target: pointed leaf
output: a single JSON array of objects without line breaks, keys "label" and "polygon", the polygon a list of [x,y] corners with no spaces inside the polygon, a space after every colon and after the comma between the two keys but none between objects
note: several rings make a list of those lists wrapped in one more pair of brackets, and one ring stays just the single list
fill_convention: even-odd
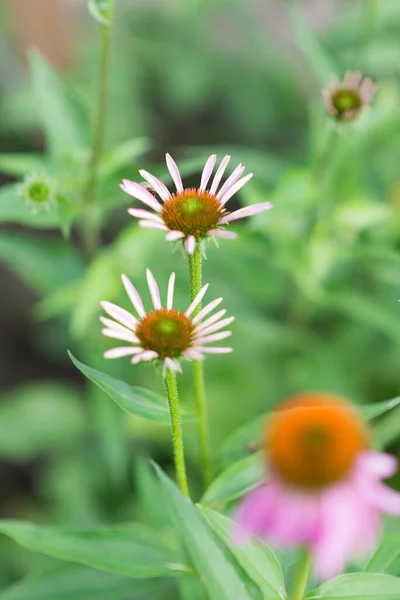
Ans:
[{"label": "pointed leaf", "polygon": [[165,496],[165,502],[170,506],[171,514],[174,518],[176,528],[196,570],[204,582],[210,600],[262,600],[261,592],[242,569],[235,558],[225,545],[217,539],[202,515],[183,495],[176,486],[163,472],[156,464],[156,470],[159,476]]},{"label": "pointed leaf", "polygon": [[366,571],[370,573],[383,573],[398,576],[400,575],[400,533],[394,533],[390,534],[386,534],[382,540],[379,546],[370,560],[367,565]]},{"label": "pointed leaf", "polygon": [[157,532],[147,528],[143,525],[130,523],[89,530],[80,530],[69,528],[45,526],[23,521],[3,520],[0,524],[0,532],[9,537],[22,546],[36,552],[67,561],[79,563],[109,572],[136,578],[160,577],[176,571],[187,570],[184,565],[176,563],[176,555],[167,545]]},{"label": "pointed leaf", "polygon": [[353,573],[355,574],[344,575],[329,581],[313,592],[306,596],[307,600],[398,600],[400,597],[400,580],[392,576],[379,574]]},{"label": "pointed leaf", "polygon": [[255,453],[233,464],[220,474],[219,474],[206,491],[200,503],[209,506],[215,506],[219,504],[224,504],[240,497],[257,485],[265,476],[265,465],[260,453]]},{"label": "pointed leaf", "polygon": [[154,421],[165,423],[169,423],[170,419],[169,412],[167,405],[163,398],[157,394],[149,390],[140,387],[132,386],[125,382],[112,377],[88,366],[79,361],[69,351],[69,356],[76,367],[89,379],[107,394],[127,413]]}]

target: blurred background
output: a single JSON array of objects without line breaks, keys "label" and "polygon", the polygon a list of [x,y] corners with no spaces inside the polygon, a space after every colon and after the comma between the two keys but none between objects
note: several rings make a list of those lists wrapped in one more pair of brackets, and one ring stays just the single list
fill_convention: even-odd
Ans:
[{"label": "blurred background", "polygon": [[[145,296],[145,268],[150,266],[165,293],[169,272],[176,271],[178,307],[183,308],[189,299],[185,259],[156,232],[141,230],[127,212],[131,200],[117,187],[122,177],[139,181],[138,168],[155,173],[169,183],[163,155],[168,151],[174,156],[188,184],[196,186],[203,163],[211,153],[231,154],[233,167],[241,161],[256,176],[232,202],[232,207],[270,200],[275,209],[234,227],[239,240],[222,240],[218,249],[210,245],[203,278],[210,283],[210,298],[223,294],[227,311],[235,316],[232,356],[211,356],[205,364],[213,451],[220,470],[230,463],[222,451],[224,440],[239,426],[266,412],[291,393],[311,389],[337,392],[359,404],[386,400],[400,395],[400,66],[400,6],[397,0],[308,0],[117,0],[111,59],[111,79],[105,149],[92,216],[99,229],[98,250],[90,256],[79,231],[79,198],[91,141],[99,74],[99,28],[82,0],[3,0],[0,10],[0,380],[0,516],[63,524],[87,525],[148,517],[152,505],[142,489],[152,490],[145,460],[149,455],[172,473],[169,428],[125,415],[98,388],[91,387],[68,360],[67,348],[85,363],[128,382],[162,392],[161,379],[149,366],[132,367],[127,360],[105,362],[101,354],[111,345],[100,335],[99,300],[107,299],[129,308],[120,283],[120,272],[126,272]],[[380,85],[372,106],[356,123],[341,127],[334,151],[325,153],[333,127],[320,95],[333,72],[342,77],[346,70],[360,70]],[[0,539],[0,586],[4,587],[47,561]],[[57,209],[34,213],[22,197],[25,177],[49,177],[62,192]],[[397,453],[400,413],[395,411],[377,423],[377,442]],[[185,432],[190,472],[197,472],[196,428],[187,423]],[[193,407],[190,364],[179,379],[183,407]],[[200,490],[200,482],[193,478],[193,490]]]}]

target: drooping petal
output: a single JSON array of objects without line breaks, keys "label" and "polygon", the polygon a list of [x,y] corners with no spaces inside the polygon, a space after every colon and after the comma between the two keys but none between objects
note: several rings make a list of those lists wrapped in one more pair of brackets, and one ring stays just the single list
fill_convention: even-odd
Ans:
[{"label": "drooping petal", "polygon": [[245,170],[245,167],[241,164],[239,164],[222,186],[217,195],[217,199],[221,199],[224,195],[236,182],[241,176]]},{"label": "drooping petal", "polygon": [[236,220],[254,215],[272,208],[272,204],[269,202],[261,203],[239,209],[233,212],[222,218],[219,222],[220,225],[231,222]]},{"label": "drooping petal", "polygon": [[175,273],[171,273],[168,284],[167,297],[167,302],[166,306],[168,310],[171,310],[173,307],[174,290],[175,280]]},{"label": "drooping petal", "polygon": [[139,354],[138,354],[132,358],[131,363],[134,364],[138,364],[139,362],[146,361],[150,361],[155,359],[158,358],[158,353],[154,351],[150,350],[146,350]]},{"label": "drooping petal", "polygon": [[233,348],[229,347],[222,347],[202,346],[194,346],[194,350],[195,349],[200,352],[206,354],[225,354],[233,352]]},{"label": "drooping petal", "polygon": [[207,282],[201,289],[193,301],[189,306],[186,312],[185,313],[186,316],[190,316],[198,305],[200,304],[209,286]]},{"label": "drooping petal", "polygon": [[212,182],[212,184],[210,188],[210,192],[213,196],[216,192],[219,184],[222,178],[226,168],[229,162],[231,157],[228,155],[226,155],[221,162],[220,166],[219,166]]},{"label": "drooping petal", "polygon": [[194,342],[197,344],[206,344],[225,339],[231,336],[233,332],[229,331],[224,331],[201,337],[195,338]]},{"label": "drooping petal", "polygon": [[151,193],[138,183],[127,180],[123,180],[123,183],[120,185],[121,189],[130,195],[141,201],[148,206],[154,209],[155,211],[160,212],[162,208],[161,204],[157,201]]},{"label": "drooping petal", "polygon": [[136,289],[126,275],[123,274],[121,277],[125,290],[139,316],[144,317],[146,313],[140,296]]},{"label": "drooping petal", "polygon": [[386,453],[378,452],[371,450],[366,450],[357,458],[357,464],[358,468],[362,469],[363,473],[367,473],[378,478],[388,478],[393,476],[396,472],[398,463],[395,457]]},{"label": "drooping petal", "polygon": [[175,185],[178,192],[182,192],[183,191],[183,187],[182,180],[180,175],[179,170],[175,162],[168,152],[166,156],[166,158],[167,166]]},{"label": "drooping petal", "polygon": [[102,329],[102,334],[108,337],[121,340],[126,341],[133,343],[137,343],[137,339],[132,332],[125,332],[114,329]]},{"label": "drooping petal", "polygon": [[225,315],[227,311],[226,309],[222,309],[210,317],[202,323],[198,324],[196,328],[196,332],[200,332],[220,319]]},{"label": "drooping petal", "polygon": [[183,352],[183,356],[192,360],[204,360],[204,355],[196,349],[194,348],[190,348],[184,351]]},{"label": "drooping petal", "polygon": [[166,367],[167,368],[174,372],[182,372],[182,369],[179,363],[168,357],[167,356],[164,360],[164,364]]},{"label": "drooping petal", "polygon": [[165,184],[159,180],[159,179],[143,169],[139,171],[140,174],[153,188],[164,202],[169,200],[171,198],[171,194]]},{"label": "drooping petal", "polygon": [[150,293],[154,308],[157,310],[161,309],[161,301],[159,289],[156,281],[149,268],[146,271],[147,280]]},{"label": "drooping petal", "polygon": [[132,332],[132,328],[128,328],[116,321],[107,318],[100,315],[99,319],[105,327],[110,329],[114,329],[127,332],[127,331]]},{"label": "drooping petal", "polygon": [[266,522],[268,518],[273,518],[276,500],[276,494],[271,484],[261,484],[247,494],[238,507],[235,517],[235,521],[237,525],[233,533],[234,539],[239,543],[244,543],[252,536],[256,536],[265,535],[268,523]]},{"label": "drooping petal", "polygon": [[136,328],[137,323],[137,319],[126,310],[110,302],[106,301],[101,301],[100,303],[103,309],[112,317],[125,326],[132,330]]},{"label": "drooping petal", "polygon": [[188,254],[191,255],[194,253],[196,245],[196,240],[194,236],[192,235],[190,235],[186,238],[185,243],[185,247]]},{"label": "drooping petal", "polygon": [[238,181],[228,189],[220,199],[221,205],[225,205],[230,198],[239,190],[253,177],[253,173],[250,173]]},{"label": "drooping petal", "polygon": [[237,234],[234,232],[221,229],[213,229],[208,232],[210,234],[208,235],[213,235],[217,237],[228,239],[233,239],[237,238]]},{"label": "drooping petal", "polygon": [[140,353],[144,350],[139,347],[123,346],[125,347],[116,347],[106,351],[104,354],[104,358],[110,359],[114,359],[123,357]]},{"label": "drooping petal", "polygon": [[197,324],[202,318],[208,314],[222,302],[223,298],[221,297],[212,301],[203,308],[193,320],[193,324]]},{"label": "drooping petal", "polygon": [[227,326],[232,323],[235,319],[236,318],[232,316],[232,317],[227,318],[220,321],[207,327],[201,328],[203,329],[196,328],[195,332],[194,333],[194,339],[197,339],[197,337],[211,334]]},{"label": "drooping petal", "polygon": [[145,220],[139,220],[139,225],[144,228],[151,228],[160,230],[164,231],[168,231],[168,228],[162,223],[155,222],[147,219]]},{"label": "drooping petal", "polygon": [[179,240],[185,237],[185,234],[182,232],[175,230],[171,230],[170,232],[169,230],[165,237],[166,241],[174,242]]},{"label": "drooping petal", "polygon": [[163,224],[163,220],[159,216],[154,214],[149,211],[142,209],[129,208],[128,211],[129,214],[137,218],[147,220],[145,219],[158,223]]},{"label": "drooping petal", "polygon": [[201,180],[200,187],[199,189],[203,192],[206,188],[210,178],[216,162],[217,156],[213,153],[208,159],[203,170]]}]

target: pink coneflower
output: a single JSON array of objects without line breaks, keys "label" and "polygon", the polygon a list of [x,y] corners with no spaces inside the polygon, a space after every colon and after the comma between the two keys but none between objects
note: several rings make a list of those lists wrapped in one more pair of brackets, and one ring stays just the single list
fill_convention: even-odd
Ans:
[{"label": "pink coneflower", "polygon": [[339,120],[349,120],[353,119],[361,113],[372,100],[377,88],[369,76],[362,81],[362,74],[358,72],[346,72],[342,85],[336,75],[332,76],[331,81],[322,93],[326,105],[329,112]]},{"label": "pink coneflower", "polygon": [[146,312],[139,294],[128,278],[122,274],[123,284],[138,316],[134,315],[122,308],[107,301],[102,301],[101,306],[114,320],[103,317],[99,318],[106,328],[101,331],[106,336],[131,343],[129,346],[116,347],[105,352],[105,358],[118,358],[133,355],[131,362],[136,364],[142,361],[162,361],[166,368],[176,371],[182,371],[178,359],[182,358],[202,360],[205,354],[222,354],[231,352],[233,348],[208,346],[208,344],[222,340],[231,336],[231,331],[219,331],[234,321],[234,317],[222,318],[226,313],[225,309],[219,310],[202,322],[200,321],[210,313],[222,302],[223,298],[217,298],[208,304],[193,318],[193,312],[202,300],[208,288],[208,283],[203,287],[184,314],[173,307],[175,275],[173,272],[169,278],[166,307],[162,308],[159,288],[150,270],[147,270],[147,279],[154,310]]},{"label": "pink coneflower", "polygon": [[184,188],[178,168],[171,156],[167,153],[166,160],[169,171],[176,187],[176,192],[170,193],[166,186],[157,178],[144,170],[139,170],[140,174],[150,185],[161,200],[161,204],[151,192],[142,185],[128,180],[123,180],[122,189],[154,210],[155,212],[132,208],[128,210],[131,215],[140,219],[139,224],[143,227],[159,229],[166,232],[166,240],[174,242],[182,240],[188,253],[193,255],[197,242],[211,236],[223,238],[235,238],[236,234],[223,228],[228,223],[269,209],[273,206],[268,202],[258,204],[240,209],[230,213],[226,210],[225,206],[229,199],[253,177],[252,173],[241,177],[246,169],[240,163],[219,189],[220,183],[230,159],[230,155],[224,157],[213,178],[209,190],[207,188],[217,159],[216,155],[211,155],[208,159],[203,170],[199,188]]},{"label": "pink coneflower", "polygon": [[238,537],[259,536],[280,547],[303,546],[312,551],[317,578],[328,579],[342,572],[350,558],[368,553],[373,547],[379,534],[381,513],[400,516],[400,494],[385,486],[381,480],[393,475],[398,467],[396,461],[392,456],[369,449],[369,436],[364,424],[353,408],[340,399],[326,394],[301,394],[286,402],[268,423],[265,439],[265,445],[269,466],[268,481],[255,489],[244,499],[237,512]]}]

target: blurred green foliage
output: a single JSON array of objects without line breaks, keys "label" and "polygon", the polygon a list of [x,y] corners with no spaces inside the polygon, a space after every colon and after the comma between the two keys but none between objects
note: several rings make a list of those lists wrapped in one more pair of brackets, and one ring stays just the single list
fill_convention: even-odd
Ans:
[{"label": "blurred green foliage", "polygon": [[[169,183],[162,153],[171,150],[188,182],[195,182],[207,155],[231,153],[233,162],[242,162],[256,176],[239,194],[242,205],[269,200],[275,209],[236,226],[238,241],[222,241],[219,248],[209,247],[203,271],[214,296],[223,295],[229,314],[235,315],[232,356],[211,357],[205,364],[213,453],[221,473],[203,497],[204,505],[221,508],[253,486],[261,471],[257,453],[249,456],[254,425],[230,437],[237,428],[258,419],[289,394],[310,389],[337,392],[360,404],[380,402],[399,395],[400,325],[400,187],[399,164],[400,136],[400,7],[396,1],[336,3],[330,22],[313,23],[301,2],[218,0],[184,0],[173,3],[117,3],[106,149],[100,161],[95,204],[88,209],[81,200],[89,160],[98,58],[98,26],[88,23],[86,35],[76,50],[76,69],[63,81],[35,50],[30,55],[30,79],[5,88],[0,104],[0,135],[25,140],[25,152],[0,154],[0,171],[9,179],[0,190],[0,260],[9,272],[35,295],[28,340],[45,365],[68,364],[67,347],[91,369],[89,377],[99,386],[62,380],[26,381],[21,388],[4,393],[0,410],[0,458],[12,464],[35,462],[33,488],[22,498],[9,499],[4,517],[64,525],[84,543],[87,527],[134,520],[154,529],[152,534],[128,535],[126,560],[134,570],[134,547],[140,556],[146,547],[156,566],[166,561],[162,552],[172,553],[171,566],[150,581],[148,571],[134,587],[126,576],[136,575],[86,557],[78,559],[65,551],[58,528],[39,540],[29,524],[5,520],[1,530],[26,548],[37,548],[52,559],[21,550],[5,538],[1,542],[0,600],[171,598],[204,598],[204,589],[190,569],[179,581],[173,575],[188,558],[201,572],[212,598],[232,600],[237,581],[246,582],[243,598],[262,598],[259,586],[268,569],[281,578],[266,546],[254,547],[252,559],[227,545],[225,518],[206,507],[201,516],[181,498],[163,473],[160,480],[169,500],[160,510],[158,481],[144,457],[151,456],[172,473],[169,432],[162,406],[135,394],[142,387],[161,394],[161,378],[148,366],[131,367],[128,360],[105,362],[101,355],[109,345],[99,332],[100,299],[128,306],[119,276],[126,272],[146,299],[145,267],[151,267],[165,294],[169,272],[177,272],[177,308],[188,305],[186,262],[156,232],[141,230],[126,212],[129,200],[117,187],[122,177],[138,180],[138,168],[146,168]],[[379,82],[379,91],[365,119],[339,131],[331,156],[322,160],[333,131],[319,94],[333,71],[341,75],[348,69],[361,70]],[[46,211],[32,212],[19,193],[25,174],[45,174],[58,183],[57,202]],[[398,451],[399,409],[375,417],[378,444]],[[190,474],[197,473],[196,427],[188,420],[184,426]],[[181,552],[166,515],[169,502],[173,511],[187,515],[175,526],[193,541]],[[85,221],[100,233],[100,249],[90,257],[81,238]],[[179,380],[184,410],[193,411],[190,364]],[[103,390],[113,377],[119,381],[111,395],[129,414],[123,413]],[[92,1],[91,12],[103,22],[107,3]],[[374,561],[389,552],[394,562],[398,554],[389,538]],[[196,474],[190,482],[197,498],[202,494]],[[39,129],[44,138],[43,150],[33,142]],[[62,565],[57,558],[83,563]],[[397,577],[397,570],[375,569]],[[376,593],[385,585],[378,579]]]}]

